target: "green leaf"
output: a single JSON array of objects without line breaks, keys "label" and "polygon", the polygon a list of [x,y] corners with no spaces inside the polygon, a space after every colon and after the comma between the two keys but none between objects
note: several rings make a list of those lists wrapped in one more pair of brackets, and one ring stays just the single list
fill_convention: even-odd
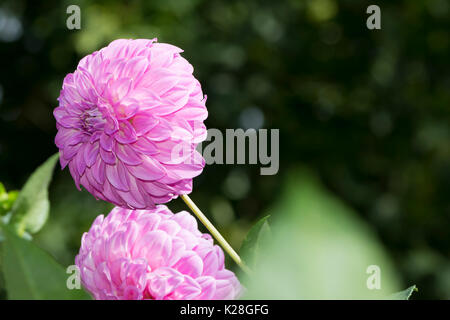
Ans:
[{"label": "green leaf", "polygon": [[405,290],[398,292],[395,293],[389,296],[388,296],[387,300],[409,300],[409,299],[414,291],[417,292],[418,292],[418,288],[414,285]]},{"label": "green leaf", "polygon": [[59,300],[74,299],[78,300],[83,299],[89,299],[89,297],[83,290],[79,289],[68,290],[66,283],[70,275],[66,273],[65,269],[59,264],[47,253],[38,247],[32,242],[19,237],[11,230],[9,226],[3,225],[2,228],[5,239],[2,248],[2,259],[4,278],[6,285],[8,299],[16,300],[17,299],[42,299]]},{"label": "green leaf", "polygon": [[[393,265],[377,237],[375,230],[361,219],[357,213],[329,192],[312,172],[303,169],[286,173],[286,180],[279,199],[268,212],[271,216],[270,226],[271,232],[271,241],[260,243],[259,261],[254,267],[246,285],[247,290],[244,299],[383,299],[391,293],[399,290],[399,281]],[[381,271],[379,290],[371,290],[369,280],[372,275],[367,272],[372,265],[378,266]]]},{"label": "green leaf", "polygon": [[2,183],[0,183],[0,216],[3,216],[10,212],[11,209],[18,196],[18,191],[10,191],[8,194],[5,189]]},{"label": "green leaf", "polygon": [[245,264],[251,269],[257,264],[260,259],[261,253],[261,247],[270,240],[270,229],[268,221],[269,215],[261,219],[251,228],[243,242],[241,246],[240,253],[242,257]]},{"label": "green leaf", "polygon": [[21,190],[17,199],[14,203],[12,209],[10,222],[19,234],[23,235],[25,231],[32,233],[35,233],[41,229],[47,220],[49,211],[48,188],[54,168],[60,154],[56,154],[51,157],[34,172],[28,180],[22,190]]}]

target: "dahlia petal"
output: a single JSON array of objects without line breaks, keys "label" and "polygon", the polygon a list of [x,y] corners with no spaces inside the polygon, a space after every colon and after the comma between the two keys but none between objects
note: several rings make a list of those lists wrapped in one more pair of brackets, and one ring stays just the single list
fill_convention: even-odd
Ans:
[{"label": "dahlia petal", "polygon": [[204,160],[202,156],[198,155],[198,151],[194,151],[193,156],[194,160],[188,159],[184,162],[172,165],[173,164],[167,164],[166,167],[169,171],[184,179],[189,179],[194,177],[198,175],[202,172],[204,165]]},{"label": "dahlia petal", "polygon": [[211,250],[203,259],[205,266],[203,270],[203,275],[216,275],[214,274],[218,271],[219,265],[219,260],[217,255],[215,251]]},{"label": "dahlia petal", "polygon": [[141,156],[134,150],[134,148],[129,145],[125,144],[123,144],[117,143],[115,147],[115,152],[117,157],[126,164],[128,165],[132,165],[133,166],[141,164],[142,162]]},{"label": "dahlia petal", "polygon": [[176,115],[181,118],[187,120],[192,120],[203,121],[207,118],[208,114],[207,110],[206,108],[201,106],[199,107],[190,107],[192,106],[187,107],[185,106],[177,111]]},{"label": "dahlia petal", "polygon": [[[148,71],[142,76],[141,81],[141,86],[145,88],[151,88],[159,97],[160,93],[156,89],[154,85],[154,83],[160,79],[172,78],[176,78],[176,73],[175,73],[171,70],[168,68],[159,67],[155,67],[151,61],[150,63],[150,67]],[[175,79],[175,83],[174,86],[176,84],[176,80]]]},{"label": "dahlia petal", "polygon": [[175,198],[176,198],[176,196],[170,195],[165,195],[161,197],[153,196],[152,197],[152,201],[153,199],[154,203],[158,203],[161,204],[166,203]]},{"label": "dahlia petal", "polygon": [[201,288],[201,293],[197,298],[197,299],[202,300],[212,300],[216,292],[216,282],[214,278],[210,276],[203,276],[196,279]]},{"label": "dahlia petal", "polygon": [[65,108],[61,107],[58,107],[54,109],[53,114],[57,122],[61,122],[59,121],[64,117],[68,115],[68,114]]},{"label": "dahlia petal", "polygon": [[200,143],[203,141],[207,138],[207,130],[203,123],[201,124],[194,123],[194,137],[193,142],[196,143]]},{"label": "dahlia petal", "polygon": [[178,87],[182,90],[186,91],[188,94],[189,97],[191,94],[196,92],[197,87],[199,84],[198,80],[194,79],[191,74],[185,74],[181,75],[180,73],[180,79],[177,86]]},{"label": "dahlia petal", "polygon": [[233,285],[230,281],[224,280],[217,280],[216,283],[216,288],[215,292],[214,299],[221,300],[227,300],[231,299],[236,296],[236,293],[234,289]]},{"label": "dahlia petal", "polygon": [[109,180],[105,179],[103,186],[102,192],[104,196],[107,200],[108,201],[112,203],[116,203],[123,207],[126,207],[126,203],[124,201],[117,192],[115,188],[109,183]]},{"label": "dahlia petal", "polygon": [[170,138],[172,131],[172,129],[169,122],[160,118],[159,121],[158,125],[148,132],[145,137],[153,141],[164,141]]},{"label": "dahlia petal", "polygon": [[120,102],[126,105],[135,102],[139,102],[141,111],[147,111],[158,106],[163,102],[161,98],[151,88],[143,87],[138,87],[133,90],[132,97],[128,96]]},{"label": "dahlia petal", "polygon": [[96,54],[91,64],[89,65],[93,68],[90,70],[93,75],[94,79],[98,80],[101,79],[102,75],[106,73],[107,73],[107,69],[111,61],[104,53],[104,49],[97,51],[95,51]]},{"label": "dahlia petal", "polygon": [[127,286],[124,290],[123,297],[124,300],[140,300],[142,299],[142,295],[141,291],[137,288],[133,286],[129,285],[131,286]]},{"label": "dahlia petal", "polygon": [[133,126],[137,135],[140,136],[145,134],[156,126],[157,126],[159,122],[157,118],[142,113],[135,116],[132,121]]},{"label": "dahlia petal", "polygon": [[106,265],[107,264],[103,262],[98,266],[97,267],[94,273],[94,283],[96,287],[106,291],[110,291],[111,290],[110,279],[109,270]]},{"label": "dahlia petal", "polygon": [[105,172],[105,162],[103,162],[101,158],[98,155],[97,159],[92,168],[92,174],[95,180],[101,185],[103,185],[105,181],[106,177]]},{"label": "dahlia petal", "polygon": [[[78,92],[78,89],[72,84],[70,85],[64,81],[63,88],[63,97],[69,101],[73,102],[75,104],[80,103],[82,100],[82,98]],[[69,75],[72,76],[74,75]]]},{"label": "dahlia petal", "polygon": [[60,151],[59,154],[60,154],[59,159],[62,170],[63,169],[67,166],[69,161],[64,158],[64,151]]},{"label": "dahlia petal", "polygon": [[139,104],[137,103],[133,103],[135,104],[125,105],[121,104],[116,107],[116,115],[118,120],[127,120],[131,118],[137,113],[139,109]]},{"label": "dahlia petal", "polygon": [[147,264],[145,260],[146,259],[137,259],[132,262],[128,263],[125,280],[126,284],[131,285],[139,289],[139,291],[143,291],[145,289],[147,272]]},{"label": "dahlia petal", "polygon": [[101,131],[98,131],[94,132],[91,136],[89,140],[90,143],[94,143],[94,142],[98,141],[103,133]]},{"label": "dahlia petal", "polygon": [[147,207],[146,202],[142,200],[142,196],[137,192],[139,191],[131,191],[125,192],[118,189],[117,192],[123,200],[127,203],[128,207],[135,209],[143,209]]},{"label": "dahlia petal", "polygon": [[[100,185],[97,180],[94,176],[93,171],[94,173],[93,167],[92,169],[88,167],[85,172],[85,176],[89,184],[90,185],[96,190],[102,190],[103,187],[101,183]],[[98,191],[97,191],[92,194],[97,198],[102,198],[102,197],[98,195]]]},{"label": "dahlia petal", "polygon": [[117,189],[123,191],[129,191],[129,185],[125,167],[124,166],[121,161],[116,161],[114,165],[110,165],[108,164],[107,163],[105,173],[106,171],[106,176],[108,180],[111,184],[113,186]]},{"label": "dahlia petal", "polygon": [[174,60],[171,66],[175,71],[176,69],[179,73],[188,74],[192,74],[194,70],[193,66],[185,59],[180,57],[179,58]]},{"label": "dahlia petal", "polygon": [[115,155],[111,152],[104,150],[106,149],[100,148],[100,154],[103,161],[107,164],[114,165],[116,161],[116,159]]},{"label": "dahlia petal", "polygon": [[113,134],[118,130],[119,126],[118,120],[110,116],[108,116],[106,120],[106,123],[104,127],[104,130],[107,135],[111,135]]},{"label": "dahlia petal", "polygon": [[146,191],[143,185],[144,183],[144,182],[138,179],[135,179],[136,183],[136,188],[143,197],[143,199],[146,204],[146,208],[151,208],[155,207],[157,199],[152,198]]},{"label": "dahlia petal", "polygon": [[119,143],[126,144],[135,142],[137,140],[137,136],[135,131],[132,125],[127,121],[121,121],[119,124],[119,131],[115,134],[115,138]]},{"label": "dahlia petal", "polygon": [[119,79],[115,81],[111,81],[109,84],[109,92],[111,101],[115,104],[116,103],[120,102],[123,98],[127,96],[130,91],[131,88],[133,83],[133,80],[129,78],[122,78],[124,79]]},{"label": "dahlia petal", "polygon": [[127,223],[125,229],[125,246],[124,248],[126,253],[131,252],[133,246],[138,236],[139,231],[139,227],[136,222],[137,221],[130,220],[132,221],[128,220],[126,220],[131,222]]},{"label": "dahlia petal", "polygon": [[198,229],[197,220],[190,214],[186,211],[182,211],[172,216],[172,220],[176,221],[182,228],[190,231],[194,231]]},{"label": "dahlia petal", "polygon": [[157,230],[155,231],[151,231],[144,235],[141,242],[135,245],[132,252],[133,256],[141,256],[146,258],[149,264],[149,267],[153,270],[163,265],[164,261],[167,259],[170,254],[171,250],[171,245],[172,243],[169,237],[166,233],[162,231]]},{"label": "dahlia petal", "polygon": [[159,268],[152,273],[149,281],[148,288],[154,299],[158,300],[162,299],[167,295],[171,293],[184,282],[184,276],[179,272],[173,269],[169,268]]},{"label": "dahlia petal", "polygon": [[156,68],[161,67],[166,67],[172,63],[173,59],[173,53],[169,52],[165,52],[162,50],[158,50],[156,46],[151,49],[153,49],[150,53],[150,60],[152,67]]},{"label": "dahlia petal", "polygon": [[150,182],[143,182],[142,185],[145,191],[153,196],[160,197],[161,197],[169,193],[174,192],[174,190],[168,186],[157,181],[154,181]]},{"label": "dahlia petal", "polygon": [[127,62],[122,73],[122,77],[124,77],[132,79],[135,83],[139,83],[140,79],[141,79],[142,75],[146,73],[149,63],[147,59],[145,57],[137,56],[127,61]]},{"label": "dahlia petal", "polygon": [[84,99],[88,101],[95,101],[96,99],[95,86],[91,76],[90,75],[87,71],[88,70],[82,70],[84,69],[80,68],[74,73],[74,83],[76,83],[78,92],[80,96]]},{"label": "dahlia petal", "polygon": [[140,235],[141,238],[145,233],[149,231],[156,230],[158,227],[161,220],[162,219],[160,215],[150,215],[146,214],[148,215],[144,215],[138,219],[137,218],[137,222],[140,226],[144,226],[141,229],[142,233]]},{"label": "dahlia petal", "polygon": [[218,265],[220,270],[221,266],[225,266],[224,265],[225,260],[224,253],[220,247],[218,246],[214,246],[216,254],[216,255],[218,258]]},{"label": "dahlia petal", "polygon": [[66,160],[70,160],[71,159],[75,156],[82,145],[80,142],[79,144],[73,145],[69,145],[64,148],[64,153],[63,155]]},{"label": "dahlia petal", "polygon": [[84,160],[87,166],[90,167],[94,164],[99,152],[99,143],[95,143],[97,142],[93,143],[87,143],[85,144],[84,155]]},{"label": "dahlia petal", "polygon": [[136,142],[131,145],[132,147],[141,153],[142,153],[149,156],[153,156],[159,153],[159,150],[155,143],[151,141],[145,137],[139,137]]},{"label": "dahlia petal", "polygon": [[201,258],[194,252],[192,251],[190,252],[188,251],[185,256],[178,261],[174,267],[182,273],[191,276],[192,278],[196,278],[202,275],[203,269],[203,262]]},{"label": "dahlia petal", "polygon": [[86,163],[84,159],[85,147],[84,143],[80,148],[75,157],[74,160],[76,163],[77,167],[77,171],[80,176],[82,176],[83,175],[86,168]]},{"label": "dahlia petal", "polygon": [[100,145],[104,150],[108,151],[112,151],[113,147],[114,141],[113,137],[110,136],[106,134],[102,134],[100,137]]},{"label": "dahlia petal", "polygon": [[[170,90],[175,87],[179,80],[178,76],[174,75],[170,75],[163,77],[161,77],[157,72],[159,71],[153,71],[153,73],[155,73],[154,77],[155,81],[153,81],[151,85],[153,90],[157,93],[160,97],[167,93]],[[167,73],[167,70],[162,71]]]},{"label": "dahlia petal", "polygon": [[72,129],[62,128],[60,129],[59,129],[57,134],[55,138],[55,144],[59,147],[57,148],[63,149],[67,145],[75,145],[81,142],[83,139],[84,134],[75,129]]},{"label": "dahlia petal", "polygon": [[167,220],[165,220],[159,224],[159,229],[166,232],[167,234],[171,236],[175,236],[181,228],[175,221]]},{"label": "dahlia petal", "polygon": [[158,180],[165,176],[165,169],[160,164],[149,157],[143,157],[142,165],[136,166],[126,166],[129,172],[135,177],[142,180],[147,181],[151,181]]},{"label": "dahlia petal", "polygon": [[77,188],[77,189],[81,191],[80,184],[80,178],[77,171],[76,164],[72,161],[68,162],[69,170],[74,180],[75,184]]},{"label": "dahlia petal", "polygon": [[184,283],[179,286],[171,295],[172,300],[173,299],[182,300],[192,300],[197,298],[202,292],[200,285],[195,280],[188,276],[185,276]]},{"label": "dahlia petal", "polygon": [[87,135],[82,132],[78,132],[74,134],[66,141],[66,147],[69,146],[75,145],[86,141],[87,137]]},{"label": "dahlia petal", "polygon": [[108,50],[104,49],[102,49],[105,56],[111,59],[116,58],[122,58],[124,57],[123,53],[124,51],[127,47],[127,43],[128,41],[124,39],[113,40],[107,47]]},{"label": "dahlia petal", "polygon": [[[124,242],[125,242],[125,236],[124,232],[115,232],[109,239],[107,243],[106,241],[105,248],[105,256],[107,260],[112,261],[117,261],[117,260],[122,258]],[[111,268],[108,269],[111,271]]]},{"label": "dahlia petal", "polygon": [[133,179],[135,178],[130,178],[131,182],[130,193],[133,198],[134,198],[134,202],[136,203],[134,207],[137,209],[144,209],[150,207],[154,207],[155,205],[152,198],[148,196],[148,195],[143,189],[138,181],[139,180]]},{"label": "dahlia petal", "polygon": [[161,117],[165,117],[174,114],[183,107],[170,102],[163,102],[155,106],[150,109],[153,115],[156,116]]},{"label": "dahlia petal", "polygon": [[186,248],[186,244],[182,238],[177,237],[173,237],[172,244],[172,249],[171,254],[165,263],[166,266],[171,267],[173,268],[174,264],[176,264],[183,256],[187,249]]},{"label": "dahlia petal", "polygon": [[183,163],[190,163],[193,155],[192,145],[188,142],[179,140],[167,140],[156,144],[160,152],[153,157],[159,161],[159,162],[165,165],[167,164],[176,165]]},{"label": "dahlia petal", "polygon": [[[108,267],[109,267],[112,285],[117,287],[121,285],[123,277],[124,272],[128,262],[128,260],[120,255],[117,255],[118,258],[116,258],[113,260],[109,259],[108,263]],[[118,249],[117,252],[121,252]],[[107,256],[110,257],[110,255]]]},{"label": "dahlia petal", "polygon": [[166,99],[171,103],[178,107],[177,110],[178,110],[184,106],[188,102],[189,98],[189,91],[179,87],[173,87],[172,90],[165,92],[163,96]]}]

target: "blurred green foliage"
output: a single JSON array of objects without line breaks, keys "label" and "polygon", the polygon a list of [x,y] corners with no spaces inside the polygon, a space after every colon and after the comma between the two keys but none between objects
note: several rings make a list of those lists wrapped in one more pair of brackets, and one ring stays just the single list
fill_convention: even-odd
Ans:
[{"label": "blurred green foliage", "polygon": [[11,209],[13,204],[17,198],[19,192],[15,191],[11,191],[7,192],[2,183],[0,181],[0,216],[3,216],[7,214]]},{"label": "blurred green foliage", "polygon": [[66,269],[60,265],[50,256],[31,242],[18,236],[9,226],[1,225],[1,230],[4,237],[1,249],[2,255],[2,272],[4,279],[8,299],[14,300],[87,300],[91,297],[83,290],[69,290],[66,284],[69,275],[66,273]]},{"label": "blurred green foliage", "polygon": [[[272,229],[272,237],[265,236],[261,244],[254,249],[259,251],[255,262],[252,266],[252,272],[249,276],[246,298],[253,299],[382,299],[399,290],[398,278],[389,259],[370,228],[358,219],[355,213],[323,189],[315,176],[304,170],[294,170],[290,175],[287,182],[282,186],[283,194],[269,211],[274,218],[270,222]],[[374,277],[379,277],[379,286],[371,282]],[[374,273],[371,268],[378,268]]]},{"label": "blurred green foliage", "polygon": [[[156,38],[183,48],[208,96],[209,117],[205,123],[211,128],[263,127],[280,129],[280,172],[274,176],[259,176],[259,166],[209,165],[195,182],[192,197],[223,231],[234,247],[238,248],[249,228],[280,196],[281,186],[287,175],[302,162],[319,175],[325,186],[356,211],[386,248],[405,287],[414,282],[421,289],[416,298],[450,298],[450,205],[448,199],[450,187],[450,83],[449,56],[450,4],[447,0],[397,1],[377,1],[382,13],[382,29],[371,31],[366,28],[366,8],[373,2],[344,0],[226,1],[213,0],[101,1],[39,1],[5,0],[0,3],[0,177],[7,190],[20,189],[33,170],[57,150],[53,142],[56,131],[52,114],[64,76],[73,71],[81,57],[106,45],[115,38]],[[67,171],[56,174],[50,190],[51,211],[49,221],[34,239],[65,265],[71,264],[79,248],[81,236],[98,214],[108,212],[111,205],[97,201],[85,191],[78,193]],[[81,31],[66,29],[66,7],[77,3],[81,9]],[[179,201],[169,204],[174,211],[187,208]],[[282,213],[272,212],[272,220]]]}]

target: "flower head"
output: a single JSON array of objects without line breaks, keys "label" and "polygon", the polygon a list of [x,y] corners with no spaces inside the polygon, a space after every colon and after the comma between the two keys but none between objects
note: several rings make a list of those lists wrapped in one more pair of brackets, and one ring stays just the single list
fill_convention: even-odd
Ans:
[{"label": "flower head", "polygon": [[224,255],[222,249],[216,245],[208,234],[203,234],[198,230],[195,218],[185,211],[174,214],[163,204],[151,210],[133,210],[115,207],[105,219],[102,214],[95,220],[89,231],[83,235],[80,251],[75,260],[80,272],[83,286],[97,299],[236,299],[241,291],[241,286],[234,273],[224,268]]},{"label": "flower head", "polygon": [[206,138],[206,129],[203,123],[207,116],[204,96],[199,82],[193,75],[193,67],[180,54],[183,50],[171,45],[142,39],[138,40],[116,40],[104,48],[85,57],[80,61],[76,70],[65,77],[59,99],[59,105],[54,111],[58,129],[55,142],[60,151],[60,161],[63,168],[67,166],[78,188],[82,185],[96,197],[123,207],[143,209],[153,208],[157,204],[167,202],[181,194],[192,192],[192,178],[200,174],[204,166],[204,159],[194,148]]}]

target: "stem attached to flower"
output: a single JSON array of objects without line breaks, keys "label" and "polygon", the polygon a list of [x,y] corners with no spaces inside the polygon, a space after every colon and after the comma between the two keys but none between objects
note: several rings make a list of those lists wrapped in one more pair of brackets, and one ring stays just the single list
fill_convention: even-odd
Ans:
[{"label": "stem attached to flower", "polygon": [[229,244],[220,233],[196,205],[190,198],[188,195],[181,195],[181,197],[187,205],[194,213],[197,217],[209,231],[216,240],[229,255],[244,272],[251,273],[249,269],[243,262],[239,256],[233,248]]}]

